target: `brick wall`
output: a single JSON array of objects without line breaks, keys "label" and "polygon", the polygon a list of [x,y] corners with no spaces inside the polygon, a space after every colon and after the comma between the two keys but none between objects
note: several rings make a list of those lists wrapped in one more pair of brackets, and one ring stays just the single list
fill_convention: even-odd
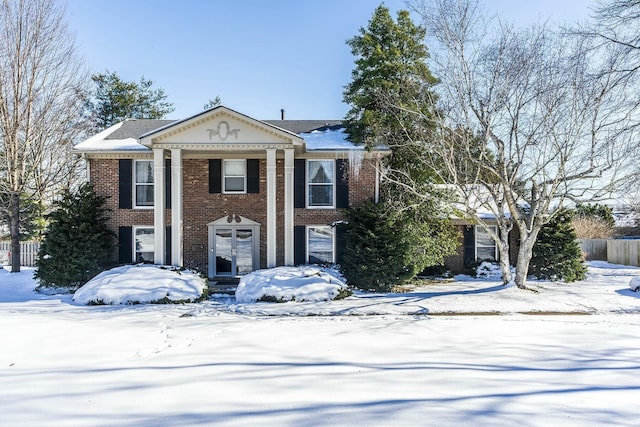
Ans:
[{"label": "brick wall", "polygon": [[[208,159],[195,159],[185,158],[183,162],[183,211],[184,261],[186,267],[196,268],[204,272],[208,272],[208,223],[229,215],[239,215],[260,223],[260,268],[266,268],[266,159],[261,159],[259,175],[260,185],[260,194],[208,194],[209,166]],[[118,159],[90,159],[91,178],[97,193],[108,197],[106,206],[112,211],[109,224],[116,233],[119,226],[153,225],[154,217],[153,209],[118,209]],[[356,206],[375,197],[375,163],[365,159],[358,174],[348,170],[350,206]],[[277,224],[276,243],[278,249],[276,261],[278,265],[284,264],[284,159],[276,159],[276,220]],[[339,209],[294,209],[294,225],[326,225],[343,218]],[[171,225],[171,211],[166,209],[166,225]]]}]

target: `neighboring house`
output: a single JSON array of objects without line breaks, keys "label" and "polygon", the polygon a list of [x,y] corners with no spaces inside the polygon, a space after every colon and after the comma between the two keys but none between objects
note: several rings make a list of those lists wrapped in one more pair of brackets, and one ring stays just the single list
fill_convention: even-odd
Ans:
[{"label": "neighboring house", "polygon": [[[476,266],[478,262],[484,261],[495,262],[499,261],[499,253],[495,241],[492,239],[484,226],[471,224],[467,221],[459,219],[454,219],[453,223],[459,233],[460,239],[457,254],[445,258],[445,266],[453,273],[466,273]],[[512,265],[516,260],[519,241],[517,229],[513,229],[509,234],[509,255]],[[497,232],[497,225],[490,225],[492,221],[485,218],[494,232]]]},{"label": "neighboring house", "polygon": [[118,259],[121,263],[148,262],[197,268],[211,278],[236,277],[261,268],[309,263],[332,263],[338,261],[341,248],[334,224],[342,219],[341,208],[358,205],[377,198],[380,180],[377,167],[386,150],[367,151],[347,141],[340,121],[257,120],[223,106],[219,106],[183,120],[128,120],[115,125],[76,146],[75,150],[87,160],[89,177],[97,193],[109,197],[107,203],[111,211],[110,225],[118,235]]}]

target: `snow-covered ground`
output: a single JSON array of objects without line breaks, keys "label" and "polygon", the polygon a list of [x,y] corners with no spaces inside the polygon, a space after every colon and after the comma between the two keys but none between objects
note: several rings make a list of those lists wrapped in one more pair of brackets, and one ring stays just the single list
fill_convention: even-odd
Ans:
[{"label": "snow-covered ground", "polygon": [[[530,282],[539,294],[501,286],[496,280],[459,277],[453,282],[430,285],[405,294],[357,294],[341,301],[294,303],[237,303],[234,298],[219,296],[206,302],[180,305],[86,306],[73,301],[70,295],[42,295],[33,292],[32,269],[14,275],[0,269],[0,426],[119,426],[198,425],[243,426],[266,425],[309,426],[340,425],[503,425],[507,426],[550,425],[637,425],[640,415],[640,293],[630,291],[630,282],[640,275],[640,269],[592,262],[587,281],[571,284]],[[546,313],[588,313],[592,315],[550,314]]]}]

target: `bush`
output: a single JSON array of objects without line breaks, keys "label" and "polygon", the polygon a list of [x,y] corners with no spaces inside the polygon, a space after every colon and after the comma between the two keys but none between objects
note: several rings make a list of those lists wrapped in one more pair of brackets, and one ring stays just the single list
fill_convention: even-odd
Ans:
[{"label": "bush", "polygon": [[605,239],[610,237],[613,233],[615,225],[615,221],[611,208],[607,206],[595,203],[597,204],[578,204],[573,214],[572,222],[577,238],[584,239]]},{"label": "bush", "polygon": [[567,282],[571,282],[585,279],[587,270],[582,252],[576,238],[576,234],[572,225],[572,214],[566,210],[559,213],[547,224],[543,227],[533,248],[533,253],[528,272],[540,279],[555,280],[561,280]]},{"label": "bush", "polygon": [[39,283],[38,289],[49,287],[56,288],[65,288],[70,291],[74,291],[99,273],[113,266],[114,244],[115,234],[107,228],[108,210],[105,206],[106,198],[96,195],[91,184],[85,184],[75,194],[67,190],[55,204],[56,209],[47,216],[49,224],[39,251],[39,256],[36,264],[37,270],[34,276]]},{"label": "bush", "polygon": [[388,292],[395,286],[403,284],[412,279],[427,267],[443,264],[445,256],[455,253],[457,242],[455,230],[444,220],[419,221],[409,214],[394,212],[383,203],[377,204],[369,202],[358,208],[353,208],[346,211],[347,222],[341,225],[344,238],[344,250],[340,260],[341,272],[347,280],[348,285],[365,291]]}]

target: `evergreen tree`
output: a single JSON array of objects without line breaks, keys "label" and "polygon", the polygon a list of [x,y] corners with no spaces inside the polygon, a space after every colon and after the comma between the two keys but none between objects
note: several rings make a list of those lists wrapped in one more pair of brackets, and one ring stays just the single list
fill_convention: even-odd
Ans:
[{"label": "evergreen tree", "polygon": [[167,96],[162,88],[153,88],[153,82],[142,77],[139,82],[133,81],[129,82],[122,80],[118,74],[107,70],[106,72],[92,75],[92,80],[96,86],[91,99],[87,101],[87,110],[99,131],[128,118],[151,119],[160,119],[174,110],[173,104],[166,101]]},{"label": "evergreen tree", "polygon": [[[443,264],[445,255],[454,252],[456,247],[455,233],[452,227],[443,226],[442,229],[434,229],[432,224],[416,220],[407,215],[407,211],[395,212],[384,203],[376,204],[369,202],[360,207],[346,210],[347,221],[339,226],[343,230],[344,251],[340,258],[341,270],[349,285],[367,291],[389,292],[395,286],[406,282],[428,267]],[[442,235],[448,235],[449,239],[442,239]]]},{"label": "evergreen tree", "polygon": [[356,59],[351,81],[345,88],[344,99],[351,107],[345,118],[349,140],[371,149],[379,145],[390,147],[391,154],[384,157],[384,172],[380,195],[384,202],[380,206],[366,205],[350,213],[345,254],[346,263],[342,262],[343,272],[352,285],[365,289],[383,290],[412,278],[426,267],[442,264],[444,256],[455,253],[457,239],[448,222],[450,211],[444,194],[432,184],[439,183],[434,172],[424,167],[424,157],[429,155],[428,142],[437,128],[435,104],[437,99],[433,89],[438,81],[431,73],[425,61],[430,56],[424,43],[425,29],[412,23],[408,10],[399,11],[395,22],[385,5],[376,8],[367,28],[360,28],[359,34],[347,41]]},{"label": "evergreen tree", "polygon": [[528,273],[540,279],[559,280],[570,282],[586,279],[587,269],[583,261],[583,255],[576,238],[576,234],[572,225],[572,213],[564,210],[555,215],[541,230],[535,243]]},{"label": "evergreen tree", "polygon": [[108,210],[105,206],[106,198],[95,194],[92,184],[85,184],[75,193],[66,190],[60,201],[55,202],[56,209],[48,215],[49,225],[40,248],[35,277],[39,283],[39,287],[60,287],[75,290],[95,276],[113,265],[115,234],[107,226]]}]

